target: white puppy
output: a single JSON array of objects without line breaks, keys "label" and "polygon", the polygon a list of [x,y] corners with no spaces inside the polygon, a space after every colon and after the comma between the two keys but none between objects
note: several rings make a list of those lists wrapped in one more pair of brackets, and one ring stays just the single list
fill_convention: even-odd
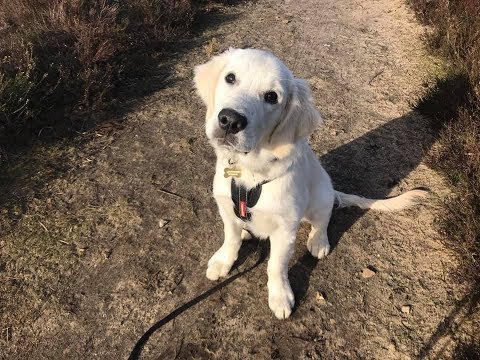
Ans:
[{"label": "white puppy", "polygon": [[354,205],[366,209],[399,210],[415,203],[416,199],[425,195],[424,191],[414,190],[393,198],[382,200],[368,199],[335,191],[328,175],[309,146],[306,139],[321,122],[321,118],[313,103],[309,87],[306,81],[295,78],[290,70],[276,57],[267,51],[252,49],[231,49],[195,68],[195,83],[198,93],[206,105],[206,133],[217,155],[216,171],[213,186],[213,191],[224,225],[224,243],[209,261],[206,275],[211,281],[226,276],[237,258],[242,239],[242,230],[247,230],[259,238],[269,238],[271,245],[268,273],[269,306],[278,318],[288,318],[294,304],[294,297],[288,279],[288,264],[292,254],[299,224],[303,220],[309,221],[312,227],[307,244],[308,249],[314,257],[321,258],[329,253],[330,247],[327,235],[327,228],[335,199],[341,207]]}]

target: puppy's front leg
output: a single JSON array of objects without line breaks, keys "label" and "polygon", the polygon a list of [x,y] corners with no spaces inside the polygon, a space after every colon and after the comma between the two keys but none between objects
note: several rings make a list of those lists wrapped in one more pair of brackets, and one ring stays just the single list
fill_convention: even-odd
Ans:
[{"label": "puppy's front leg", "polygon": [[209,280],[216,280],[227,275],[238,256],[238,252],[241,246],[242,241],[241,236],[242,230],[242,226],[237,222],[230,203],[224,203],[220,200],[217,200],[220,214],[224,224],[224,243],[214,254],[209,260],[206,275]]},{"label": "puppy's front leg", "polygon": [[270,238],[271,248],[267,271],[268,271],[268,280],[269,306],[277,318],[281,319],[285,319],[289,317],[295,302],[288,278],[288,264],[293,252],[296,235],[296,228],[288,231],[277,229]]}]

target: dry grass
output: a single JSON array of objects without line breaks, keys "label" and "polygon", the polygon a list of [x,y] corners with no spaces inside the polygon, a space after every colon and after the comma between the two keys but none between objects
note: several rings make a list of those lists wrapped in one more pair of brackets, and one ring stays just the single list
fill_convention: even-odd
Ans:
[{"label": "dry grass", "polygon": [[410,0],[412,6],[422,20],[428,24],[433,26],[434,30],[429,39],[430,44],[434,50],[439,51],[446,57],[450,59],[458,69],[466,74],[470,80],[472,88],[472,92],[478,101],[480,98],[480,2],[477,0]]},{"label": "dry grass", "polygon": [[439,145],[431,154],[430,164],[443,172],[456,191],[456,195],[445,202],[445,217],[440,224],[442,230],[449,238],[454,249],[458,250],[465,260],[464,273],[470,279],[478,280],[480,265],[480,118],[478,109],[475,113],[461,107],[457,118],[445,125],[440,135]]},{"label": "dry grass", "polygon": [[433,30],[428,40],[433,51],[442,55],[452,64],[450,74],[437,81],[437,85],[420,101],[417,107],[421,112],[431,117],[440,129],[439,141],[431,154],[430,162],[432,166],[443,172],[456,191],[456,195],[445,202],[445,215],[440,224],[441,228],[451,241],[452,247],[460,252],[464,260],[464,274],[478,284],[480,280],[480,72],[480,2],[476,0],[409,0],[412,6],[422,20],[432,26]]},{"label": "dry grass", "polygon": [[20,131],[48,116],[49,111],[61,108],[68,113],[79,110],[92,110],[103,106],[110,98],[115,87],[120,87],[126,76],[123,72],[125,68],[140,67],[148,53],[173,37],[186,32],[192,21],[194,9],[191,0],[127,0],[123,1],[103,0],[0,0],[0,133]]}]

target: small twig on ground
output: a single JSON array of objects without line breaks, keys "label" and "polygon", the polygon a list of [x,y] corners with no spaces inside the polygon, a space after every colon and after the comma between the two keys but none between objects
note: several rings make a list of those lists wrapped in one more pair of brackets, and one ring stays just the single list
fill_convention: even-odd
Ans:
[{"label": "small twig on ground", "polygon": [[183,335],[180,339],[179,344],[180,342],[180,346],[177,346],[175,352],[174,360],[177,360],[178,359],[182,349],[184,342],[184,337]]},{"label": "small twig on ground", "polygon": [[159,192],[160,191],[167,194],[183,199],[184,199],[186,198],[178,194],[162,188],[159,188]]},{"label": "small twig on ground", "polygon": [[43,228],[48,234],[49,232],[49,230],[47,228],[42,222],[38,221],[38,222]]},{"label": "small twig on ground", "polygon": [[6,341],[10,341],[12,337],[11,338],[10,327],[5,328],[4,330],[6,333]]},{"label": "small twig on ground", "polygon": [[376,72],[373,77],[372,77],[368,83],[370,85],[372,85],[373,81],[382,74],[383,74],[384,70],[384,69],[381,70]]}]

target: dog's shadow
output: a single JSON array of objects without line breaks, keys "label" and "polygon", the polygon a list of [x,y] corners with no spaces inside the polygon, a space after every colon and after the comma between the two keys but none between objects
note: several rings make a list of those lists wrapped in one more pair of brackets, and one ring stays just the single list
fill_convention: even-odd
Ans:
[{"label": "dog's shadow", "polygon": [[[436,130],[432,128],[429,121],[415,112],[411,112],[403,116],[395,119],[351,141],[328,152],[320,160],[332,179],[335,189],[344,192],[375,198],[386,198],[394,186],[398,185],[414,169],[419,165],[425,154],[432,145],[437,134]],[[289,276],[297,303],[303,299],[308,291],[310,275],[318,263],[306,250],[290,269]],[[328,232],[332,252],[341,240],[343,235],[366,211],[354,208],[334,209],[330,222]],[[408,184],[404,191],[426,184]],[[297,245],[305,247],[304,243]]]},{"label": "dog's shadow", "polygon": [[243,240],[241,247],[238,253],[238,257],[232,266],[230,273],[241,271],[246,261],[250,258],[253,253],[258,252],[261,259],[261,264],[268,256],[270,251],[269,242],[267,241],[261,241],[263,240],[253,236],[247,240]]}]

